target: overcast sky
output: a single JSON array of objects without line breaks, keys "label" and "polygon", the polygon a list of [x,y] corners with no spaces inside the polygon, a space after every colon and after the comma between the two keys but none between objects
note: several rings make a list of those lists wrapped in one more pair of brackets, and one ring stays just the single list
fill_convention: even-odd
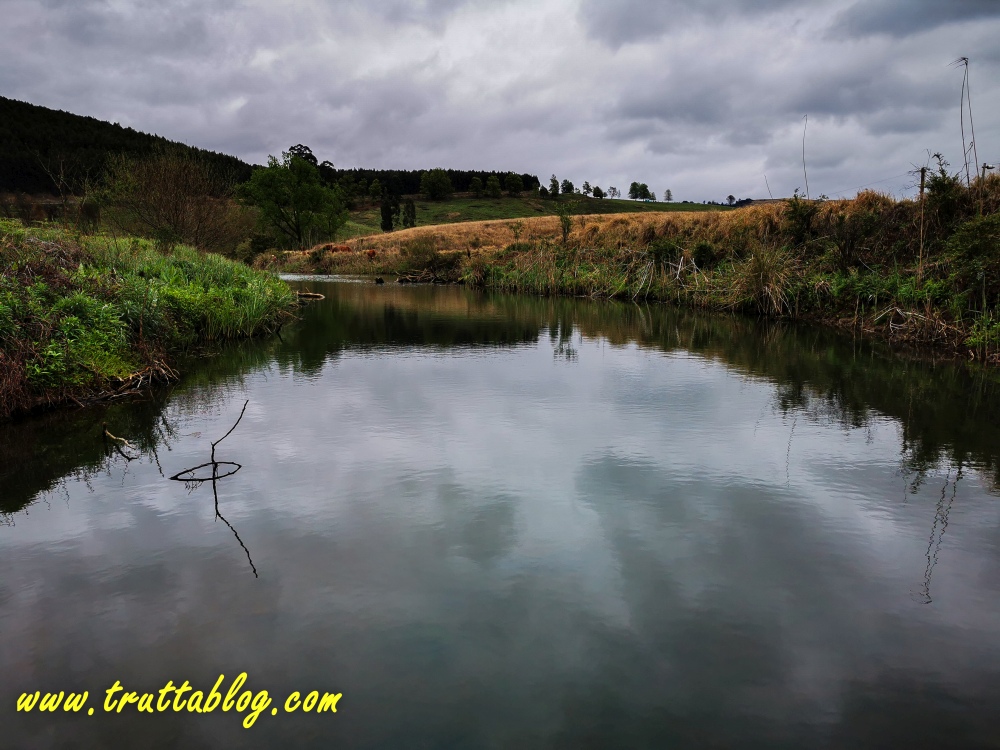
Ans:
[{"label": "overcast sky", "polygon": [[492,0],[353,1],[287,0],[0,0],[5,31],[0,53],[0,95],[120,123],[259,163],[299,142],[339,167],[426,168],[435,166],[523,171],[624,189],[635,179],[660,195],[669,187],[678,201],[765,196],[785,196],[806,185],[801,162],[804,119],[809,193],[848,196],[865,186],[912,195],[913,176],[905,174],[940,150],[956,170],[963,162],[959,112],[963,70],[950,64],[961,55],[970,59],[971,99],[979,161],[1000,161],[1000,0]]}]

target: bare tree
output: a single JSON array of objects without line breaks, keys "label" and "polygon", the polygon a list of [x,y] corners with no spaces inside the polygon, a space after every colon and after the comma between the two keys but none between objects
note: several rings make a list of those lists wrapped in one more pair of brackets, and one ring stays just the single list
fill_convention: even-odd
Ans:
[{"label": "bare tree", "polygon": [[251,233],[254,221],[250,211],[232,201],[234,185],[232,180],[214,173],[208,165],[195,157],[171,152],[162,153],[143,159],[122,155],[110,159],[106,173],[107,186],[105,196],[111,221],[122,230],[151,237],[163,246],[169,247],[181,242],[193,245],[201,249],[219,252],[229,251]]}]

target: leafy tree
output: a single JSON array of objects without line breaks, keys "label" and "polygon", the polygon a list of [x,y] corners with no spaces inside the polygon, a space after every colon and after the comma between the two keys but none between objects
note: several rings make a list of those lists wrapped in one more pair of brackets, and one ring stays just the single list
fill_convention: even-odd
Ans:
[{"label": "leafy tree", "polygon": [[544,186],[539,186],[538,190],[540,197],[544,198],[548,198],[550,195],[548,188]]},{"label": "leafy tree", "polygon": [[286,243],[299,247],[328,238],[333,238],[346,221],[347,215],[342,194],[338,189],[325,187],[320,184],[319,169],[306,159],[284,152],[280,161],[275,157],[269,155],[267,167],[255,170],[248,181],[240,186],[239,194],[244,203],[258,207],[261,222],[277,233]]},{"label": "leafy tree", "polygon": [[644,183],[632,182],[629,189],[629,198],[634,200],[645,199],[652,199],[652,195],[649,190],[648,185]]},{"label": "leafy tree", "polygon": [[515,173],[509,173],[505,178],[506,185],[505,185],[508,192],[511,197],[517,197],[523,189],[523,182],[521,176]]},{"label": "leafy tree", "polygon": [[649,192],[648,195],[649,195],[649,199],[653,201],[656,201],[656,196],[655,192]]},{"label": "leafy tree", "polygon": [[667,189],[665,192],[665,201],[668,202],[672,202],[673,200],[673,195],[671,190]]},{"label": "leafy tree", "polygon": [[446,171],[441,168],[436,168],[423,173],[421,177],[421,192],[425,194],[430,200],[442,200],[449,197],[453,191],[453,187]]},{"label": "leafy tree", "polygon": [[594,186],[592,190],[593,196],[594,197],[599,199],[604,198],[606,194],[604,192],[599,186]]},{"label": "leafy tree", "polygon": [[486,183],[485,190],[486,195],[491,198],[499,198],[501,195],[501,187],[499,179],[497,175],[491,174],[488,178]]},{"label": "leafy tree", "polygon": [[387,192],[383,194],[380,206],[380,226],[383,232],[392,232],[399,220],[400,205],[398,197]]},{"label": "leafy tree", "polygon": [[382,193],[382,188],[381,184],[378,179],[374,179],[370,185],[368,191],[368,196],[373,200],[380,200]]},{"label": "leafy tree", "polygon": [[606,194],[608,197],[614,199],[620,197],[621,194],[618,188],[614,186],[610,186]]},{"label": "leafy tree", "polygon": [[475,198],[481,198],[483,193],[483,184],[481,179],[477,176],[473,177],[470,183],[470,191]]},{"label": "leafy tree", "polygon": [[564,179],[561,184],[561,192],[564,194],[572,194],[574,191],[574,186],[572,182],[567,179]]},{"label": "leafy tree", "polygon": [[332,187],[338,183],[336,169],[333,163],[328,160],[325,160],[317,165],[319,170],[321,183],[327,187]]},{"label": "leafy tree", "polygon": [[549,191],[550,197],[555,197],[559,195],[560,191],[560,184],[555,174],[553,174],[550,179]]},{"label": "leafy tree", "polygon": [[582,186],[582,191],[583,195],[588,196],[592,193],[592,188],[587,180],[585,181]]},{"label": "leafy tree", "polygon": [[[323,183],[328,187],[338,187],[341,191],[345,200],[345,204],[348,209],[353,209],[355,206],[355,199],[361,196],[362,192],[352,175],[348,174],[332,183]],[[321,169],[321,180],[322,178],[322,167]]]},{"label": "leafy tree", "polygon": [[727,198],[727,201],[730,206],[734,204],[736,201],[736,199],[734,195],[730,194]]},{"label": "leafy tree", "polygon": [[402,226],[405,228],[411,228],[416,226],[416,210],[414,202],[411,198],[406,198],[403,208]]},{"label": "leafy tree", "polygon": [[291,156],[300,158],[306,161],[315,167],[318,166],[318,161],[309,147],[302,144],[298,144],[289,148],[288,152]]}]

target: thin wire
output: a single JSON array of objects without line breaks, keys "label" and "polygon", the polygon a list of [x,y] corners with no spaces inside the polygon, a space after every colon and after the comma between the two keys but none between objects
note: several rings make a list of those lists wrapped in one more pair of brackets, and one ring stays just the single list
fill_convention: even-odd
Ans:
[{"label": "thin wire", "polygon": [[841,190],[831,192],[832,195],[839,195],[853,190],[857,190],[874,185],[883,183],[895,179],[908,176],[910,173],[905,173],[894,176],[870,183],[852,188],[848,188]]}]

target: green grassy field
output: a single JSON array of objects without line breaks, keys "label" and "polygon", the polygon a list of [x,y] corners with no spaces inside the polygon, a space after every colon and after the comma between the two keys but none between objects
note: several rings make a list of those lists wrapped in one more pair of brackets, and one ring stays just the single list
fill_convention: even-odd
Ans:
[{"label": "green grassy field", "polygon": [[[647,202],[617,199],[596,199],[580,195],[564,196],[554,200],[532,197],[474,198],[460,195],[451,199],[440,201],[415,199],[417,226],[422,226],[474,221],[484,221],[556,215],[560,206],[566,206],[572,215],[624,213],[709,211],[714,210],[731,211],[726,206],[671,202]],[[351,213],[347,224],[339,235],[343,240],[380,233],[380,213],[378,205],[363,205]]]}]

